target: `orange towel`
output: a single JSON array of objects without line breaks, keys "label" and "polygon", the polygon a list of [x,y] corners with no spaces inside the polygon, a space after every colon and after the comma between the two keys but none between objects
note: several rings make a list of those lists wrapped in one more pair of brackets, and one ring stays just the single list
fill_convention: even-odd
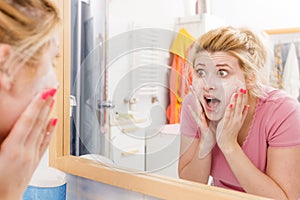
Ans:
[{"label": "orange towel", "polygon": [[191,46],[195,39],[183,28],[182,28],[175,39],[170,50],[173,55],[172,65],[170,73],[169,87],[170,91],[170,104],[168,105],[166,113],[169,124],[179,123],[180,121],[181,104],[184,97],[188,91],[188,86],[191,82],[191,76],[190,72],[187,77],[185,74],[186,58],[186,52]]}]

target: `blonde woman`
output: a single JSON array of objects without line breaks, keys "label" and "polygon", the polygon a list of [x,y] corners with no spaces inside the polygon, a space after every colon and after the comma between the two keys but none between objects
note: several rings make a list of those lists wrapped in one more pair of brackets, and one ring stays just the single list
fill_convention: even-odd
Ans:
[{"label": "blonde woman", "polygon": [[0,111],[1,115],[0,120],[0,142],[1,146],[0,151],[0,199],[21,199],[34,171],[47,147],[57,122],[57,118],[50,118],[49,114],[54,103],[54,96],[58,86],[57,80],[53,68],[53,62],[58,52],[58,34],[57,29],[59,22],[58,11],[50,1],[44,0],[0,0]]},{"label": "blonde woman", "polygon": [[225,27],[210,31],[202,36],[194,45],[192,60],[193,66],[193,81],[190,92],[185,98],[182,106],[181,123],[181,155],[178,168],[180,178],[186,179],[206,184],[210,175],[213,179],[213,185],[220,187],[276,199],[298,199],[300,192],[300,124],[300,105],[298,101],[289,96],[283,91],[272,88],[265,85],[261,76],[267,61],[267,52],[259,37],[250,30],[241,28]]}]

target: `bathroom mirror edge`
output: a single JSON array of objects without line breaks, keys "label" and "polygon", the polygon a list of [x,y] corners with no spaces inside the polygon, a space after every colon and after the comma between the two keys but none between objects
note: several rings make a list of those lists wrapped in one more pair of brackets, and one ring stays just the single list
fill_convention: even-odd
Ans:
[{"label": "bathroom mirror edge", "polygon": [[61,12],[63,29],[61,27],[61,40],[60,51],[62,56],[58,58],[56,70],[58,78],[60,82],[60,89],[57,95],[56,111],[55,113],[60,120],[53,138],[50,145],[49,156],[49,165],[60,170],[73,175],[108,184],[163,199],[193,199],[201,197],[205,199],[266,199],[261,197],[215,187],[180,179],[174,179],[169,177],[165,177],[155,174],[142,174],[134,173],[123,170],[116,170],[100,164],[101,163],[70,155],[70,120],[69,116],[70,104],[69,100],[70,88],[70,58],[70,0],[68,0],[59,2],[58,6]]},{"label": "bathroom mirror edge", "polygon": [[[61,26],[59,30],[60,37],[60,41],[59,54],[60,56],[56,58],[56,66],[55,70],[58,80],[60,84],[60,88],[56,95],[56,101],[54,113],[58,117],[59,121],[56,127],[55,132],[49,146],[49,165],[54,167],[57,159],[65,155],[70,155],[70,144],[66,142],[69,140],[68,134],[63,134],[70,130],[69,126],[64,123],[69,123],[68,116],[64,114],[69,111],[69,107],[63,106],[70,103],[64,99],[70,91],[69,84],[64,84],[64,80],[66,82],[71,78],[68,76],[66,76],[66,71],[70,71],[70,61],[65,57],[70,57],[70,40],[68,36],[70,33],[70,22],[69,24],[70,7],[65,5],[69,5],[69,0],[59,3],[59,0],[54,0],[59,9],[61,20]],[[69,67],[63,67],[67,65]]]},{"label": "bathroom mirror edge", "polygon": [[210,186],[181,179],[175,179],[155,174],[136,173],[128,172],[124,170],[120,170],[112,169],[107,166],[101,165],[101,163],[70,155],[68,156],[61,156],[56,159],[54,167],[67,173],[85,178],[107,184],[141,193],[163,199],[196,199],[200,197],[206,199],[234,200],[237,199],[253,199],[264,200],[265,198],[238,192],[216,187]]}]

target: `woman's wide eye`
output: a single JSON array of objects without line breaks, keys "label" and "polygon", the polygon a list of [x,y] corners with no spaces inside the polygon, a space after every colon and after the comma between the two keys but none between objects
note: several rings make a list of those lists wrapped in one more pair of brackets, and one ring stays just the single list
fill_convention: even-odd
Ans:
[{"label": "woman's wide eye", "polygon": [[219,70],[218,72],[218,76],[223,78],[227,76],[228,74],[229,73],[225,70]]},{"label": "woman's wide eye", "polygon": [[206,73],[203,69],[197,69],[196,72],[197,73],[199,77],[205,77]]}]

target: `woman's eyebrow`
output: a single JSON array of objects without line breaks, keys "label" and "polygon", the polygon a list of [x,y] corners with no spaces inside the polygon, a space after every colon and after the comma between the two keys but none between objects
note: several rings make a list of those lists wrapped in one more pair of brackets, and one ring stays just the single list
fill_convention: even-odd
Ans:
[{"label": "woman's eyebrow", "polygon": [[232,69],[233,68],[229,65],[225,63],[223,64],[217,64],[216,67],[228,67]]},{"label": "woman's eyebrow", "polygon": [[203,67],[201,66],[207,66],[205,64],[201,63],[197,63],[195,66],[195,67],[199,66]]}]

